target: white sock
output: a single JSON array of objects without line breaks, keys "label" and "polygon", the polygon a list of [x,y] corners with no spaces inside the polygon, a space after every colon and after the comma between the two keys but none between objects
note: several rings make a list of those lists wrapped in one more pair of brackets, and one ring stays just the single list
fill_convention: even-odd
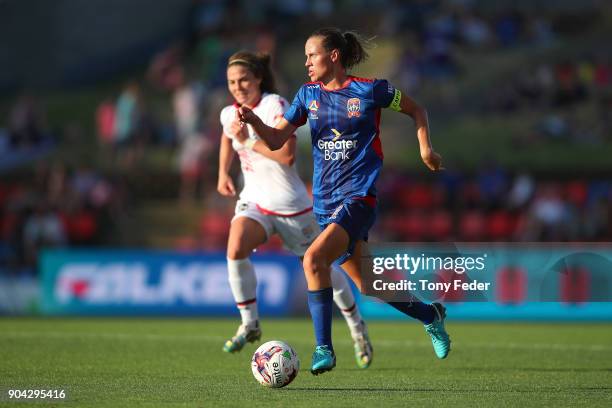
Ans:
[{"label": "white sock", "polygon": [[351,336],[354,338],[361,333],[361,323],[362,319],[354,297],[348,281],[343,271],[339,270],[337,266],[331,266],[331,276],[333,291],[333,297],[334,301],[341,311],[346,321],[351,333]]},{"label": "white sock", "polygon": [[249,258],[236,260],[227,258],[228,273],[229,277],[229,282],[234,299],[240,312],[243,325],[253,326],[258,319],[258,312],[256,300],[256,292],[257,282],[255,272],[252,264]]}]

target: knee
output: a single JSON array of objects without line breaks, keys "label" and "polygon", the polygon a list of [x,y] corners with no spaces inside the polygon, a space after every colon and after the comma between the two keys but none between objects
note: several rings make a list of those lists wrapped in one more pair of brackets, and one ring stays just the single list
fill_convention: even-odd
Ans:
[{"label": "knee", "polygon": [[321,275],[327,271],[329,274],[329,269],[330,265],[328,265],[321,251],[309,249],[304,255],[303,264],[304,270],[307,274],[314,275]]},{"label": "knee", "polygon": [[250,256],[250,251],[242,246],[240,245],[229,245],[227,249],[227,258],[234,260],[237,260],[244,259]]}]

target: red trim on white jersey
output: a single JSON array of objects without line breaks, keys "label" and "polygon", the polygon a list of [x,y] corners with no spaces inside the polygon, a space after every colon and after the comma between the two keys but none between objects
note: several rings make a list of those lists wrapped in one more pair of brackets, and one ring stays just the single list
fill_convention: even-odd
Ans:
[{"label": "red trim on white jersey", "polygon": [[263,214],[266,215],[278,216],[283,217],[293,217],[301,215],[309,212],[312,211],[312,207],[310,207],[298,212],[287,214],[280,213],[265,209],[256,204],[257,209]]}]

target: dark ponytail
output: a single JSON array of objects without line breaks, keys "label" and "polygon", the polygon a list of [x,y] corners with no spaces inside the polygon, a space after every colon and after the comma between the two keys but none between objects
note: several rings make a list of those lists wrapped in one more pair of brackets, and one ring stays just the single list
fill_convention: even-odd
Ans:
[{"label": "dark ponytail", "polygon": [[343,33],[337,28],[321,28],[312,33],[310,37],[322,37],[322,46],[329,52],[335,49],[339,49],[341,65],[345,68],[348,69],[366,60],[369,56],[365,49],[368,45],[366,40],[362,38],[359,34],[353,31],[347,31]]},{"label": "dark ponytail", "polygon": [[263,93],[277,93],[274,76],[271,67],[271,59],[270,55],[262,53],[254,53],[247,51],[239,51],[229,57],[227,66],[229,67],[233,65],[242,65],[251,71],[255,77],[261,79],[260,90]]}]

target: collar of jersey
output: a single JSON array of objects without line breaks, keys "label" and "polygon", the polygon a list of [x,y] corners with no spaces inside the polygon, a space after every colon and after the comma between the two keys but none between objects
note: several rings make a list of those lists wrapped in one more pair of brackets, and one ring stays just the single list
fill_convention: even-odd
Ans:
[{"label": "collar of jersey", "polygon": [[355,78],[355,77],[351,75],[347,75],[347,80],[343,83],[341,87],[336,89],[332,89],[326,88],[322,82],[321,81],[309,82],[306,84],[318,84],[324,91],[331,92],[335,92],[346,88],[352,83]]}]

